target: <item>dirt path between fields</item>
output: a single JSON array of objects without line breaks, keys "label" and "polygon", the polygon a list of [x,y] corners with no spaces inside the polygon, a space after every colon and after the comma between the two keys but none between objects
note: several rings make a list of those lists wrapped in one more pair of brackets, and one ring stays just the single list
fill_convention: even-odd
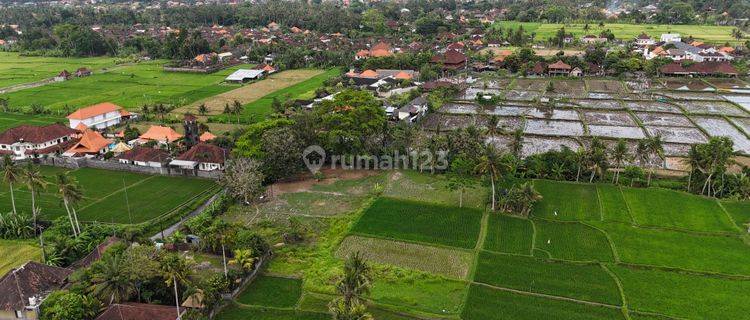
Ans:
[{"label": "dirt path between fields", "polygon": [[266,78],[249,84],[239,88],[197,101],[191,104],[180,108],[174,111],[175,115],[187,112],[197,113],[198,108],[201,104],[205,104],[208,110],[207,114],[211,115],[222,114],[225,104],[232,104],[236,100],[243,104],[251,103],[271,93],[291,86],[323,73],[324,70],[299,69],[297,70],[288,70],[273,74]]}]

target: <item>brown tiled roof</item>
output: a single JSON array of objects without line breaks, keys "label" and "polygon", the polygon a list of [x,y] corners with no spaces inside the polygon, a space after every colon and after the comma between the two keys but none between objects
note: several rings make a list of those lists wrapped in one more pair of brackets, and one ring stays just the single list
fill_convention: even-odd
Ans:
[{"label": "brown tiled roof", "polygon": [[160,149],[144,147],[137,147],[133,149],[125,152],[116,158],[119,159],[123,159],[132,161],[147,162],[165,162],[169,158],[169,154],[165,151]]},{"label": "brown tiled roof", "polygon": [[572,69],[572,67],[561,60],[558,60],[558,61],[548,66],[548,69],[557,69],[568,70]]},{"label": "brown tiled roof", "polygon": [[70,153],[79,154],[96,153],[100,152],[103,148],[113,142],[105,138],[99,133],[88,128],[82,135],[80,140],[73,147],[66,152]]},{"label": "brown tiled roof", "polygon": [[688,72],[702,74],[714,74],[733,75],[737,75],[738,71],[728,62],[702,62],[700,63],[696,63],[689,66],[686,69]]},{"label": "brown tiled roof", "polygon": [[[109,306],[107,310],[98,316],[95,320],[173,320],[177,319],[177,311],[174,306],[154,305],[150,304],[132,303],[124,303],[122,304],[113,304]],[[182,313],[184,309],[181,308]]]},{"label": "brown tiled roof", "polygon": [[70,148],[78,142],[78,139],[72,139],[55,145],[40,149],[34,150],[29,149],[25,150],[25,154],[32,155],[42,155],[55,153],[59,152],[60,153],[64,153]]},{"label": "brown tiled roof", "polygon": [[674,63],[670,63],[663,66],[659,69],[660,72],[666,74],[682,74],[689,73],[684,69],[681,64],[672,62]]},{"label": "brown tiled roof", "polygon": [[200,142],[191,148],[186,152],[176,158],[178,160],[190,161],[206,163],[225,163],[227,151],[224,149],[215,145]]},{"label": "brown tiled roof", "polygon": [[0,134],[0,144],[12,144],[21,141],[33,143],[41,143],[72,135],[76,133],[75,130],[60,124],[52,124],[43,126],[21,125],[7,130]]},{"label": "brown tiled roof", "polygon": [[435,63],[452,64],[458,64],[465,63],[467,59],[465,55],[455,50],[447,50],[444,54],[440,55],[433,56],[431,61]]},{"label": "brown tiled roof", "polygon": [[14,269],[0,279],[0,310],[12,311],[13,310],[22,310],[29,302],[28,298],[38,295],[43,295],[53,290],[61,288],[65,283],[68,276],[73,272],[71,269],[49,266],[31,261],[20,267]]},{"label": "brown tiled roof", "polygon": [[531,70],[531,73],[534,74],[543,74],[546,68],[545,64],[543,62],[539,61],[540,62],[537,62]]},{"label": "brown tiled roof", "polygon": [[123,108],[110,102],[106,102],[79,109],[66,117],[69,119],[74,119],[81,120],[104,114],[122,109]]}]

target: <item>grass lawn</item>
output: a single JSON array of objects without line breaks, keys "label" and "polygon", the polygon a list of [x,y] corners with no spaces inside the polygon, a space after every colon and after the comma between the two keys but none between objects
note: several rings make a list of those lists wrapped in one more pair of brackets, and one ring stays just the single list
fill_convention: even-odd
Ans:
[{"label": "grass lawn", "polygon": [[736,280],[717,277],[703,276],[656,270],[634,269],[623,267],[613,266],[612,271],[616,273],[623,285],[630,307],[637,311],[654,312],[692,319],[739,319],[746,318],[750,312],[750,307],[747,303],[747,294],[750,290],[750,280]]},{"label": "grass lawn", "polygon": [[612,239],[622,261],[628,263],[654,265],[681,268],[690,270],[750,276],[750,247],[737,236],[720,236],[696,235],[673,231],[659,230],[651,230],[617,224],[602,225]]},{"label": "grass lawn", "polygon": [[0,52],[0,88],[6,87],[19,84],[34,82],[54,77],[64,70],[74,73],[78,68],[85,67],[95,71],[114,66],[115,62],[114,58],[108,57],[79,58],[35,57],[23,57],[15,52]]},{"label": "grass lawn", "polygon": [[746,230],[750,221],[750,201],[722,201],[722,205],[726,210],[732,217],[734,221],[741,229]]},{"label": "grass lawn", "polygon": [[610,245],[604,233],[594,228],[580,223],[572,222],[555,222],[539,220],[535,220],[534,223],[536,230],[535,251],[535,255],[544,257],[549,256],[552,258],[576,261],[614,261],[614,256]]},{"label": "grass lawn", "polygon": [[560,182],[545,180],[536,180],[533,185],[541,195],[542,193],[543,199],[534,205],[533,216],[559,220],[601,220],[600,209],[595,185],[566,182]]},{"label": "grass lawn", "polygon": [[596,186],[601,206],[601,211],[605,222],[606,221],[611,221],[628,223],[632,223],[632,219],[630,215],[628,206],[621,191],[619,186],[607,184],[599,184]]},{"label": "grass lawn", "polygon": [[10,128],[25,124],[38,126],[50,124],[58,122],[64,122],[67,126],[67,121],[63,121],[64,119],[60,117],[53,116],[37,115],[30,115],[0,112],[0,132],[3,132]]},{"label": "grass lawn", "polygon": [[527,255],[532,254],[533,229],[532,222],[527,219],[517,218],[505,215],[493,214],[489,216],[487,235],[484,244],[484,249],[497,252]]},{"label": "grass lawn", "polygon": [[[697,25],[669,25],[647,24],[607,23],[602,27],[595,23],[589,23],[590,30],[586,31],[584,29],[585,23],[564,24],[505,21],[499,21],[494,24],[497,26],[517,28],[521,24],[528,33],[532,32],[536,33],[536,39],[547,39],[554,36],[557,31],[564,26],[566,33],[571,33],[577,38],[589,34],[593,34],[597,35],[606,30],[611,30],[616,38],[624,40],[632,40],[643,32],[658,40],[662,33],[676,32],[681,34],[683,38],[691,36],[698,40],[721,44],[727,42],[734,43],[738,42],[731,35],[733,27],[729,26]],[[744,42],[747,36],[741,41]]]},{"label": "grass lawn", "polygon": [[[80,220],[116,223],[139,223],[164,214],[191,201],[195,197],[214,188],[215,182],[203,179],[144,175],[134,173],[87,168],[82,168],[69,172],[80,184],[83,190],[84,199],[77,205],[76,209]],[[67,170],[55,167],[42,167],[41,171],[51,185],[37,197],[42,213],[42,219],[50,220],[67,215],[55,188],[55,174]],[[31,212],[31,194],[24,185],[15,185],[14,190],[16,204],[19,211]],[[11,211],[10,193],[7,184],[0,183],[0,211]]]},{"label": "grass lawn", "polygon": [[596,264],[577,264],[551,261],[530,257],[490,253],[485,251],[480,254],[475,281],[495,286],[531,292],[540,293],[614,305],[621,305],[621,297],[615,281],[602,267]]},{"label": "grass lawn", "polygon": [[366,237],[348,236],[341,244],[336,253],[337,257],[344,259],[352,252],[361,252],[370,261],[383,264],[388,264],[410,269],[414,269],[457,279],[465,279],[468,274],[473,257],[469,252],[439,247],[435,247],[412,243]]},{"label": "grass lawn", "polygon": [[237,66],[210,74],[205,74],[166,72],[162,69],[163,61],[151,61],[121,67],[105,73],[97,73],[89,77],[72,79],[68,81],[49,84],[41,87],[25,89],[7,94],[12,106],[24,107],[37,103],[63,113],[67,112],[66,108],[71,110],[102,102],[111,102],[132,110],[139,110],[142,105],[160,103],[183,105],[236,88],[239,85],[220,84],[228,74],[244,66]]},{"label": "grass lawn", "polygon": [[461,307],[465,299],[468,287],[467,282],[435,278],[437,277],[420,278],[412,280],[407,280],[399,279],[391,281],[382,279],[376,277],[371,290],[370,297],[376,303],[395,306],[415,311],[428,312],[433,314],[442,315],[457,314],[461,312]]},{"label": "grass lawn", "polygon": [[352,233],[437,244],[465,248],[474,248],[479,234],[482,212],[475,209],[451,207],[413,201],[401,200],[390,198],[379,198],[365,212],[352,229]]},{"label": "grass lawn", "polygon": [[[389,197],[435,203],[452,206],[459,206],[459,193],[447,189],[448,182],[445,176],[439,175],[423,174],[416,171],[398,171],[391,175],[385,189],[384,194]],[[476,183],[476,188],[467,191],[464,197],[464,207],[484,209],[487,198],[487,190],[490,188],[482,188],[478,180]]]},{"label": "grass lawn", "polygon": [[309,312],[303,311],[285,310],[233,305],[222,310],[214,319],[221,320],[306,320],[330,320],[332,315],[325,313]]},{"label": "grass lawn", "polygon": [[656,226],[710,232],[737,232],[737,229],[715,199],[701,197],[677,191],[655,188],[642,189],[630,188],[623,188],[622,190],[635,220],[639,225]]},{"label": "grass lawn", "polygon": [[471,285],[467,302],[462,314],[462,319],[467,320],[536,320],[540,319],[573,320],[625,319],[619,309],[591,306],[567,301],[555,300],[503,291],[479,285]]},{"label": "grass lawn", "polygon": [[237,302],[246,305],[285,308],[294,308],[302,296],[302,282],[300,279],[266,276],[264,275],[257,278],[250,284],[248,288],[237,297]]},{"label": "grass lawn", "polygon": [[41,249],[33,242],[34,240],[23,241],[9,240],[0,240],[0,260],[0,278],[10,270],[23,264],[30,260],[35,261],[41,261]]}]

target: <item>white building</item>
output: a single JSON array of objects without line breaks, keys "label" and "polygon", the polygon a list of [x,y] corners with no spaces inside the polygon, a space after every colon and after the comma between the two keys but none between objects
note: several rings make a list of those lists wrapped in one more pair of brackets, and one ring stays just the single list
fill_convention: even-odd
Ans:
[{"label": "white building", "polygon": [[239,69],[225,78],[225,81],[229,82],[242,83],[252,80],[256,80],[261,78],[264,74],[264,70],[246,69]]},{"label": "white building", "polygon": [[659,41],[668,43],[671,42],[681,42],[681,35],[677,33],[665,33],[667,34],[662,34]]},{"label": "white building", "polygon": [[44,126],[21,125],[7,130],[0,134],[0,155],[10,155],[14,160],[17,160],[58,153],[60,154],[66,151],[72,144],[77,133],[76,131],[60,124],[52,124]]},{"label": "white building", "polygon": [[82,131],[88,128],[102,129],[122,123],[123,117],[129,117],[130,113],[125,110],[121,107],[109,102],[106,102],[79,109],[67,116],[70,128],[78,129]]}]

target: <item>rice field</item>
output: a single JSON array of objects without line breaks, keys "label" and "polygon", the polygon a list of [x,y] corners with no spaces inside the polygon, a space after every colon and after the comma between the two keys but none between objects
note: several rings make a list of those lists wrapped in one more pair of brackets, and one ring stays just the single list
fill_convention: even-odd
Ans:
[{"label": "rice field", "polygon": [[115,59],[110,57],[76,58],[64,57],[66,58],[48,57],[25,57],[15,52],[0,52],[0,90],[10,86],[34,82],[54,77],[64,70],[74,73],[79,68],[85,67],[95,72],[99,72],[103,69],[110,68],[115,66]]},{"label": "rice field", "polygon": [[17,240],[4,240],[0,239],[0,265],[0,278],[12,269],[20,266],[30,260],[39,262],[41,259],[42,253],[40,248],[34,242],[34,240],[23,241]]},{"label": "rice field", "polygon": [[269,276],[263,275],[254,280],[251,286],[250,286],[237,297],[237,302],[245,305],[284,308],[290,308],[295,306],[301,298],[302,292],[302,281],[299,279]]},{"label": "rice field", "polygon": [[[50,184],[36,199],[41,211],[41,219],[51,220],[68,215],[54,186],[55,174],[67,171],[80,183],[84,198],[74,206],[81,221],[95,221],[107,223],[141,223],[162,215],[190,203],[200,195],[216,191],[215,183],[209,180],[189,178],[146,175],[126,172],[86,168],[71,170],[54,167],[42,167],[42,173]],[[18,212],[31,212],[31,195],[25,185],[14,185],[14,194]],[[3,182],[0,186],[0,210],[7,212],[12,210],[9,186]]]}]

